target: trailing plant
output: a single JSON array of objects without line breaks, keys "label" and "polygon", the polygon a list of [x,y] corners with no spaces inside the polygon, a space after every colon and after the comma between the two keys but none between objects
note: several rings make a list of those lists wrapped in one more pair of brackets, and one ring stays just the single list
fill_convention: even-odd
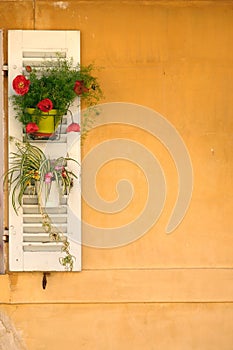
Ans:
[{"label": "trailing plant", "polygon": [[[72,170],[68,168],[68,162],[74,162],[78,164],[78,162],[72,158],[68,157],[60,157],[57,159],[49,160],[41,149],[27,142],[24,143],[14,138],[10,137],[10,141],[15,143],[16,151],[11,153],[9,170],[5,173],[4,181],[8,183],[13,207],[17,215],[23,203],[23,196],[27,193],[33,195],[37,195],[39,209],[42,216],[42,226],[46,233],[48,233],[51,240],[64,243],[61,251],[65,253],[65,257],[60,258],[61,263],[67,269],[72,271],[74,258],[70,253],[69,248],[69,243],[66,236],[53,225],[49,216],[46,212],[45,207],[46,202],[50,193],[52,183],[55,182],[60,195],[69,195],[70,192],[73,186],[73,179],[78,177]],[[42,198],[43,190],[45,193],[45,198]]]}]

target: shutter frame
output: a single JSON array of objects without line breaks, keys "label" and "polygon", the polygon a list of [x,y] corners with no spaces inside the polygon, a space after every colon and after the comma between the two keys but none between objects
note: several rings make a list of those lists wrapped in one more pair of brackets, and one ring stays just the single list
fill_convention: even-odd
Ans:
[{"label": "shutter frame", "polygon": [[[64,271],[64,267],[59,262],[59,257],[61,257],[61,243],[36,241],[30,241],[30,230],[32,230],[31,235],[35,237],[37,230],[41,232],[43,238],[43,230],[42,225],[36,223],[40,216],[39,214],[28,214],[23,213],[24,209],[20,208],[19,215],[16,214],[12,206],[10,196],[9,203],[9,267],[10,271]],[[12,81],[16,75],[23,73],[23,61],[28,59],[28,56],[37,56],[41,52],[49,52],[48,56],[55,52],[64,52],[67,58],[73,57],[75,64],[80,62],[80,31],[56,31],[10,30],[8,33],[8,43],[9,91],[9,96],[13,95]],[[48,143],[44,142],[33,143],[55,158],[59,156],[65,156],[69,145],[68,138],[66,135],[61,141]],[[78,218],[78,222],[81,222],[81,194],[76,182],[72,192],[75,192],[77,202],[75,215],[71,216],[69,205],[67,205],[67,216],[64,215],[54,215],[54,220],[62,220],[63,216],[68,227],[77,226],[81,229],[81,225],[73,222]],[[73,271],[81,271],[81,231],[75,235],[79,238],[74,240],[68,234],[68,238],[70,245],[70,253],[75,256],[74,266]],[[15,119],[13,109],[9,101],[9,136],[13,136],[22,140],[22,126],[20,122]],[[80,163],[80,143],[78,139],[77,143],[78,147],[76,158]],[[30,210],[33,209],[33,204],[26,204]],[[9,145],[9,155],[12,150],[13,146]],[[34,58],[37,62],[38,58]]]},{"label": "shutter frame", "polygon": [[[5,121],[4,100],[4,87],[3,56],[3,32],[4,31],[0,30],[0,65],[1,69],[0,82],[0,117],[1,115],[0,122],[0,161],[2,165],[5,164],[5,154],[4,156],[5,149],[4,145],[5,135],[5,124],[4,126]],[[1,188],[0,193],[0,273],[4,273],[5,271],[4,260],[4,242],[3,238],[4,234],[4,196],[2,178],[3,180],[3,172],[4,166],[1,166],[0,169]]]}]

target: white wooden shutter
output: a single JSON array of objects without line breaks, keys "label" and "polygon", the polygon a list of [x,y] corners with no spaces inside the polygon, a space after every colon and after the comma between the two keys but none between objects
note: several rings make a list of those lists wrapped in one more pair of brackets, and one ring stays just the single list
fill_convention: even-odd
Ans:
[{"label": "white wooden shutter", "polygon": [[[9,266],[11,271],[64,271],[64,267],[59,263],[59,259],[62,255],[61,250],[62,243],[57,243],[49,240],[48,234],[43,231],[41,223],[41,215],[39,214],[36,197],[25,195],[23,207],[17,216],[11,204],[11,199],[9,196]],[[64,57],[73,57],[75,63],[80,62],[80,35],[79,31],[59,31],[9,30],[8,38],[9,96],[13,95],[12,82],[16,75],[22,74],[26,65],[39,65],[42,60],[54,58],[59,51]],[[76,180],[68,200],[64,197],[61,206],[53,208],[47,210],[55,226],[62,230],[63,233],[68,236],[71,248],[71,254],[75,256],[75,259],[73,271],[81,271],[81,194],[80,183]],[[60,139],[49,142],[37,141],[32,141],[53,159],[62,156],[66,156],[67,152],[73,157],[80,161],[80,150],[79,135],[75,133],[65,134],[67,118],[63,118],[62,133]],[[13,109],[9,100],[9,136],[13,136],[23,140],[22,126],[15,118]],[[76,122],[80,112],[77,109],[72,111]],[[12,146],[9,142],[9,155],[12,150]]]},{"label": "white wooden shutter", "polygon": [[0,193],[0,273],[4,273],[4,255],[3,244],[4,224],[4,202],[3,191],[2,180],[4,164],[4,117],[3,96],[4,87],[3,82],[3,73],[4,75],[3,68],[3,34],[1,30],[0,31],[0,65],[2,74],[0,76],[0,164],[1,162],[0,171],[1,186]]}]

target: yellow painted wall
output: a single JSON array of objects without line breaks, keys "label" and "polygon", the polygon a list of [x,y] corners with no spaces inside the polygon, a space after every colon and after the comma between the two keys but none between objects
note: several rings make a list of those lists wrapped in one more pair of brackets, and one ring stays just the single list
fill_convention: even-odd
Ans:
[{"label": "yellow painted wall", "polygon": [[[104,102],[129,102],[151,108],[164,116],[178,131],[186,144],[192,160],[194,175],[194,187],[190,207],[181,224],[171,235],[165,235],[165,228],[175,202],[178,188],[176,169],[165,147],[156,139],[144,131],[132,126],[114,126],[102,127],[90,132],[83,146],[83,156],[93,147],[104,140],[119,137],[134,140],[146,146],[159,160],[166,176],[168,191],[164,209],[158,221],[142,238],[126,246],[107,250],[83,247],[83,271],[79,273],[50,273],[46,290],[41,287],[42,273],[10,273],[0,276],[0,313],[10,319],[9,323],[0,320],[0,349],[8,329],[8,336],[14,325],[20,343],[24,342],[27,349],[32,350],[94,349],[99,350],[119,349],[148,350],[233,350],[233,217],[232,213],[233,201],[232,179],[233,175],[233,124],[231,103],[233,95],[233,1],[222,0],[208,1],[139,1],[106,1],[1,0],[0,5],[0,27],[5,29],[5,44],[8,29],[40,29],[81,30],[82,63],[87,64],[93,61],[104,68],[99,75],[105,98]],[[111,216],[98,213],[83,202],[83,219],[100,226],[123,224],[137,216],[141,209],[147,189],[144,175],[135,169],[131,162],[115,161],[102,168],[97,178],[97,188],[107,200],[116,198],[114,181],[123,177],[131,179],[135,186],[135,197],[130,209]],[[12,345],[2,345],[3,350],[17,349]]]}]

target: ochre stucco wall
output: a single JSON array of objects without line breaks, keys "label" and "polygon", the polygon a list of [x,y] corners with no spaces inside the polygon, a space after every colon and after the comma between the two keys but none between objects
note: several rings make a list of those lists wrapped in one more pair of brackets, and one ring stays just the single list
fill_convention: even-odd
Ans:
[{"label": "ochre stucco wall", "polygon": [[[233,235],[233,201],[232,178],[233,173],[232,140],[233,129],[231,101],[233,96],[233,52],[231,48],[233,37],[233,1],[78,1],[74,0],[60,1],[29,0],[23,1],[1,0],[0,5],[0,27],[4,29],[6,35],[8,29],[46,29],[81,30],[82,63],[87,64],[93,61],[104,68],[98,73],[105,97],[104,102],[129,102],[151,108],[164,116],[177,130],[183,138],[191,157],[194,174],[194,187],[190,207],[181,224],[171,235],[165,235],[165,229],[176,199],[178,184],[176,169],[166,148],[156,139],[144,131],[132,126],[109,126],[91,131],[83,145],[83,156],[93,147],[103,141],[118,137],[130,139],[142,144],[158,158],[166,176],[168,191],[164,209],[157,223],[140,239],[126,246],[107,250],[83,247],[83,271],[79,273],[50,273],[46,290],[41,287],[42,273],[10,273],[0,276],[0,311],[8,317],[17,331],[17,336],[29,350],[72,349],[116,350],[120,349],[199,350],[233,350],[233,285],[232,280],[233,256],[232,251]],[[121,178],[129,178],[134,184],[135,198],[129,208],[115,215],[98,213],[83,202],[83,219],[101,227],[111,224],[113,228],[134,219],[142,209],[142,202],[146,200],[147,186],[143,173],[130,162],[115,160],[102,168],[97,177],[97,190],[108,200],[116,199],[115,182]],[[2,337],[7,336],[2,327],[0,331],[0,350]],[[12,346],[3,350],[17,349]]]}]

